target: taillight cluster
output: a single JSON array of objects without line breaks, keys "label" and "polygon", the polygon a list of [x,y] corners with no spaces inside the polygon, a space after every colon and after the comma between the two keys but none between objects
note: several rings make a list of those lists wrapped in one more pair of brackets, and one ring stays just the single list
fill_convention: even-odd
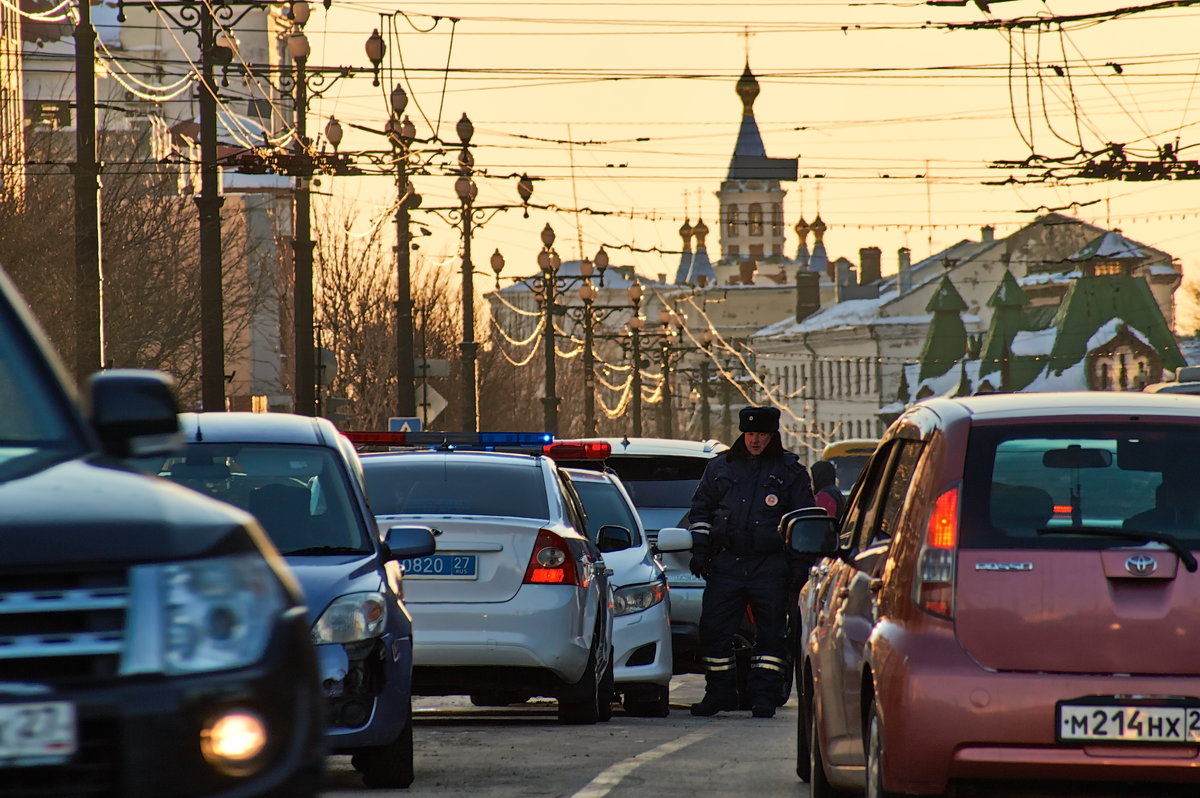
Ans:
[{"label": "taillight cluster", "polygon": [[915,601],[925,612],[952,619],[954,611],[954,582],[959,519],[959,488],[955,487],[940,495],[935,502],[927,527],[926,539],[918,560],[917,573],[914,581]]},{"label": "taillight cluster", "polygon": [[579,567],[571,555],[570,549],[562,537],[552,531],[543,529],[539,531],[523,581],[526,584],[560,584],[584,587],[588,584]]}]

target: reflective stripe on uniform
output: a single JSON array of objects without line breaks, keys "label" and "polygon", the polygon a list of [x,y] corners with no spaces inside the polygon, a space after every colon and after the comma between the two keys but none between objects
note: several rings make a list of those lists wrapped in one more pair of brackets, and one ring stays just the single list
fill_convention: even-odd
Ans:
[{"label": "reflective stripe on uniform", "polygon": [[751,667],[772,670],[783,673],[786,661],[777,657],[766,655],[758,655],[751,658]]},{"label": "reflective stripe on uniform", "polygon": [[706,671],[711,672],[716,672],[733,670],[735,666],[735,657],[702,657],[701,660]]},{"label": "reflective stripe on uniform", "polygon": [[689,531],[695,534],[701,534],[708,535],[711,528],[711,524],[707,522],[696,522],[689,526]]}]

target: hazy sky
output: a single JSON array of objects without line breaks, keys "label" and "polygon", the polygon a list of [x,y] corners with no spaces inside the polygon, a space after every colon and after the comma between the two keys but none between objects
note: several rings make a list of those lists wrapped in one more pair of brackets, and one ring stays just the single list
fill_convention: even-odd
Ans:
[{"label": "hazy sky", "polygon": [[[987,14],[970,1],[960,8],[915,2],[495,2],[488,0],[394,3],[335,0],[327,15],[318,3],[307,30],[314,49],[310,64],[366,66],[362,43],[373,28],[392,29],[382,88],[362,79],[344,81],[317,103],[310,128],[319,130],[330,113],[342,120],[381,128],[387,109],[385,91],[399,80],[414,98],[408,110],[422,138],[436,126],[444,140],[455,141],[454,124],[465,110],[476,125],[475,167],[497,176],[525,172],[539,178],[534,201],[624,215],[505,212],[476,232],[474,249],[480,269],[495,247],[505,254],[511,275],[532,273],[539,230],[549,220],[559,234],[557,249],[565,259],[608,246],[616,263],[634,263],[644,275],[673,274],[678,255],[616,250],[619,245],[677,250],[682,219],[702,215],[711,228],[710,253],[718,257],[715,192],[728,167],[742,110],[733,86],[747,59],[763,88],[754,109],[769,156],[799,158],[801,180],[787,185],[788,255],[795,253],[795,220],[822,214],[829,254],[857,260],[860,246],[882,247],[885,273],[895,270],[897,247],[909,246],[916,260],[992,225],[1004,236],[1033,219],[1037,209],[1058,209],[1173,253],[1190,273],[1200,262],[1200,182],[1059,182],[990,186],[983,183],[1039,175],[1038,170],[989,169],[995,160],[1021,161],[1032,153],[1059,159],[1121,141],[1132,159],[1156,159],[1158,146],[1178,144],[1180,159],[1200,158],[1199,6],[1020,29],[946,29],[947,24],[1076,15],[1151,3],[1147,0],[1015,0],[992,3]],[[354,197],[366,223],[390,212],[390,183],[339,179],[337,192]],[[456,244],[446,223],[425,215],[427,254],[455,254]],[[426,206],[452,202],[453,177],[415,177]],[[515,202],[516,181],[480,179],[479,204]],[[342,147],[380,147],[381,138],[355,132]]]}]

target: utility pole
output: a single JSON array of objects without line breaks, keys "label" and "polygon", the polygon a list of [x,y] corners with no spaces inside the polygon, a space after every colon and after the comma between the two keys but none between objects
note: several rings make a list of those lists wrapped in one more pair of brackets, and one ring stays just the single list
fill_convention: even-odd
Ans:
[{"label": "utility pole", "polygon": [[199,212],[199,227],[202,409],[207,412],[225,410],[225,384],[223,298],[222,288],[221,209],[224,200],[219,194],[220,173],[217,162],[217,91],[214,75],[214,23],[211,6],[204,1],[196,4],[199,16],[202,81],[199,91],[201,154],[201,191],[195,201]]},{"label": "utility pole", "polygon": [[[311,175],[303,171],[295,178],[293,246],[294,274],[293,312],[294,318],[294,383],[295,413],[313,417],[316,413],[316,364],[314,341],[313,241],[311,237],[311,198],[310,187]],[[296,68],[294,107],[296,134],[294,147],[298,154],[305,155],[309,146],[306,123],[308,98],[306,67],[310,46],[297,21],[297,29],[289,36],[288,47]]]},{"label": "utility pole", "polygon": [[396,331],[397,365],[397,416],[412,417],[416,415],[416,399],[414,387],[414,359],[413,306],[411,292],[411,266],[410,195],[412,191],[407,172],[407,145],[402,144],[402,150],[396,160],[397,208],[395,215],[396,239],[397,297]]},{"label": "utility pole", "polygon": [[97,141],[95,95],[95,48],[96,34],[90,19],[90,3],[85,1],[77,5],[79,19],[74,31],[76,79],[76,160],[72,168],[74,178],[75,270],[74,314],[75,318],[74,373],[77,385],[82,386],[91,373],[103,367],[102,278],[99,226],[99,166],[97,156]]}]

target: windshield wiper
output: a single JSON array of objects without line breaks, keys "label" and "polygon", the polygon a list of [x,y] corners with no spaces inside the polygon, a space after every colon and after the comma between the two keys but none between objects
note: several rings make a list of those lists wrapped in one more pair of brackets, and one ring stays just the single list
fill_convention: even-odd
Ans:
[{"label": "windshield wiper", "polygon": [[1198,567],[1197,559],[1176,537],[1168,533],[1119,528],[1091,527],[1073,526],[1069,527],[1037,528],[1037,535],[1062,534],[1079,534],[1091,536],[1164,543],[1180,558],[1188,572],[1196,572]]},{"label": "windshield wiper", "polygon": [[313,546],[285,552],[281,552],[284,556],[305,555],[357,554],[367,554],[369,552],[359,547],[339,546]]}]

